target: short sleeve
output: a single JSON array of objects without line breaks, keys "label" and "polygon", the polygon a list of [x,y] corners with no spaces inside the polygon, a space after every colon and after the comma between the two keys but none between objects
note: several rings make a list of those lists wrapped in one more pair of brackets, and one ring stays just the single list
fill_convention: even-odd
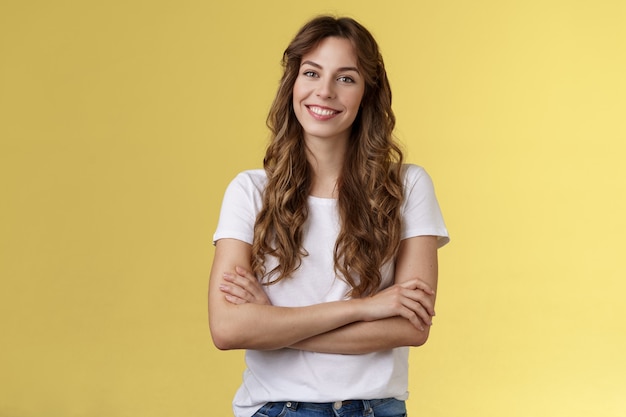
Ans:
[{"label": "short sleeve", "polygon": [[251,244],[253,243],[253,233],[257,214],[262,206],[262,195],[266,180],[265,172],[261,170],[244,171],[237,175],[231,182],[226,189],[222,203],[218,224],[213,237],[213,243],[217,242],[219,239],[228,238],[236,239]]},{"label": "short sleeve", "polygon": [[416,165],[407,164],[405,167],[405,181],[404,185],[405,197],[403,205],[403,218],[402,239],[412,238],[410,237],[429,235],[437,236],[439,247],[443,246],[449,242],[449,235],[436,197],[432,179],[424,169]]}]

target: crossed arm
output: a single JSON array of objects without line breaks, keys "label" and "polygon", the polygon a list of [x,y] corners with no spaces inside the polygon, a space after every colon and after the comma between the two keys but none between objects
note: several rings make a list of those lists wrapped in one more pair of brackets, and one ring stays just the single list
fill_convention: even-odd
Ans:
[{"label": "crossed arm", "polygon": [[323,303],[305,307],[273,307],[255,277],[249,273],[251,249],[249,244],[233,239],[223,239],[217,242],[209,289],[209,322],[214,344],[221,349],[256,349],[265,350],[290,348],[328,353],[359,354],[389,349],[400,346],[419,346],[427,340],[434,310],[435,292],[437,281],[437,238],[433,236],[422,236],[403,240],[397,257],[394,285],[371,297]]}]

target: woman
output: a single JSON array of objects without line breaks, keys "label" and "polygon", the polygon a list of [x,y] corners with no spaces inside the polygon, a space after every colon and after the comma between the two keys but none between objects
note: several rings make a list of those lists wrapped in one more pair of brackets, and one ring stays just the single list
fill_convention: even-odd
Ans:
[{"label": "woman", "polygon": [[402,153],[391,136],[396,121],[391,108],[391,91],[377,43],[368,31],[353,19],[323,16],[306,23],[290,44],[283,55],[284,73],[267,121],[273,135],[264,160],[264,169],[240,173],[227,188],[214,241],[216,248],[209,288],[210,329],[215,345],[221,349],[246,349],[247,371],[233,402],[236,417],[336,415],[349,416],[403,417],[408,383],[408,346],[420,346],[427,340],[434,310],[437,275],[437,249],[449,240],[430,179],[422,167],[402,164]]}]

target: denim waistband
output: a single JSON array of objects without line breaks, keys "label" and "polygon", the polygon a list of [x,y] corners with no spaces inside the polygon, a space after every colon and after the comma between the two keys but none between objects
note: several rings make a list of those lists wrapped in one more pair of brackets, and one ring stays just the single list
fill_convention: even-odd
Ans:
[{"label": "denim waistband", "polygon": [[269,402],[264,405],[255,413],[253,417],[277,417],[281,416],[324,417],[401,417],[406,416],[406,406],[405,401],[392,398],[383,398],[385,399],[363,400],[353,400],[318,403],[290,401],[273,402]]},{"label": "denim waistband", "polygon": [[393,398],[383,398],[385,399],[363,400],[353,400],[339,401],[324,403],[316,403],[289,401],[283,402],[284,406],[292,411],[303,411],[308,410],[320,412],[326,412],[330,415],[340,416],[357,415],[367,416],[372,414],[381,407],[386,408],[390,406],[394,408],[400,407],[405,410],[405,406],[404,402]]},{"label": "denim waistband", "polygon": [[345,401],[340,401],[324,403],[317,403],[301,402],[289,401],[284,403],[286,407],[294,411],[300,409],[323,410],[348,410],[352,411],[357,410],[362,410],[366,412],[374,406],[378,402],[385,401],[383,400],[349,400]]}]

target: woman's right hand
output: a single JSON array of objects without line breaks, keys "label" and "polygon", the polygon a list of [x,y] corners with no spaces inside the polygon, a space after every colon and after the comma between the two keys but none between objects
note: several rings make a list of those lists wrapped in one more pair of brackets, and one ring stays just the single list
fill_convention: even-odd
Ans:
[{"label": "woman's right hand", "polygon": [[432,326],[432,318],[435,314],[434,307],[434,292],[430,286],[424,282],[418,279],[413,279],[402,283],[393,285],[370,297],[360,299],[365,306],[364,311],[365,316],[364,321],[372,321],[397,316],[403,317],[410,321],[415,327],[423,331],[425,330],[424,326]]}]

